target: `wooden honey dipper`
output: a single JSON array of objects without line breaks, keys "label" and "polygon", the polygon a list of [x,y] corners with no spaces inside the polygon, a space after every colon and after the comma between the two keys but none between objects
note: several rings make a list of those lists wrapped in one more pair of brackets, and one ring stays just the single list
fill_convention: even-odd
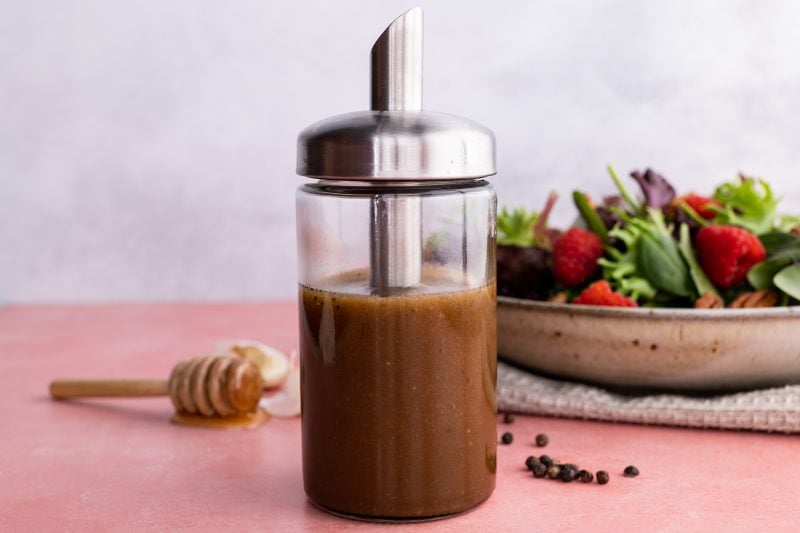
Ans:
[{"label": "wooden honey dipper", "polygon": [[248,360],[230,355],[213,355],[182,361],[175,366],[168,380],[135,379],[131,380],[55,380],[50,385],[50,394],[55,399],[86,397],[133,397],[170,396],[176,411],[173,421],[180,424],[219,427],[256,427],[266,420],[266,413],[257,407],[263,391],[263,382],[258,366]]}]

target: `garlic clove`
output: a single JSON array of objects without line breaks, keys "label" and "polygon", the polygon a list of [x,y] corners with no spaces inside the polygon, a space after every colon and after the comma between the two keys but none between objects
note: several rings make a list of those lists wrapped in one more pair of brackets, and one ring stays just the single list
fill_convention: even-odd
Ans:
[{"label": "garlic clove", "polygon": [[239,357],[252,362],[259,368],[265,388],[275,388],[281,385],[286,379],[289,372],[289,361],[286,355],[277,349],[256,341],[238,341],[229,345],[224,351],[225,354]]},{"label": "garlic clove", "polygon": [[300,386],[300,370],[298,365],[292,364],[286,379],[284,390],[270,397],[262,398],[259,405],[273,416],[282,418],[295,417],[300,415],[301,411]]}]

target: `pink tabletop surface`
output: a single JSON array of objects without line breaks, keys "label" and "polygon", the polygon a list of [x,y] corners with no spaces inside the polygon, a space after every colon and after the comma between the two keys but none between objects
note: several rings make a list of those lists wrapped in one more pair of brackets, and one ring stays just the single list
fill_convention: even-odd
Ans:
[{"label": "pink tabletop surface", "polygon": [[[512,431],[516,439],[510,446],[499,446],[497,489],[490,500],[472,512],[443,521],[403,526],[380,526],[341,519],[317,510],[306,501],[302,488],[299,419],[274,419],[255,431],[226,431],[180,427],[170,424],[171,406],[167,398],[54,402],[47,397],[47,382],[56,377],[166,377],[176,360],[212,351],[220,341],[247,338],[260,339],[286,351],[296,346],[295,304],[159,305],[16,307],[0,309],[0,374],[4,378],[0,407],[3,423],[0,444],[0,530],[25,531],[175,530],[314,531],[374,530],[380,527],[434,531],[629,530],[797,530],[800,517],[800,438],[767,434],[688,430],[518,416],[511,425],[498,424],[498,431]],[[611,482],[604,486],[533,479],[523,467],[525,456],[545,451],[558,459],[612,472]],[[531,445],[537,432],[549,434],[551,443],[544,451]],[[631,480],[620,475],[627,464],[637,465],[642,475]]]}]

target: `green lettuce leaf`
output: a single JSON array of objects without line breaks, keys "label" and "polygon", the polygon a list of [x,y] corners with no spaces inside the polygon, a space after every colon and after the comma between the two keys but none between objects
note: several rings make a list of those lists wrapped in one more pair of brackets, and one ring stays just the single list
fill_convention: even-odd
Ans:
[{"label": "green lettuce leaf", "polygon": [[613,246],[606,246],[606,256],[598,260],[603,272],[603,276],[615,290],[636,300],[641,300],[647,302],[651,300],[656,296],[657,290],[649,281],[641,276],[638,271],[638,245],[641,234],[640,230],[630,225],[623,227],[617,225],[608,232],[609,237],[621,240],[625,245],[625,251],[621,251]]},{"label": "green lettuce leaf", "polygon": [[518,207],[510,211],[505,206],[497,216],[497,244],[501,245],[528,246],[532,246],[535,244],[534,227],[539,218],[539,214],[532,211],[528,211],[522,207]]},{"label": "green lettuce leaf", "polygon": [[742,179],[720,185],[714,193],[714,198],[722,204],[722,208],[714,207],[717,215],[713,221],[717,224],[728,224],[742,227],[758,235],[769,232],[774,228],[776,216],[776,210],[779,199],[774,196],[770,184],[762,179],[743,178]]},{"label": "green lettuce leaf", "polygon": [[783,215],[780,216],[776,225],[779,230],[787,233],[797,228],[800,228],[800,215]]},{"label": "green lettuce leaf", "polygon": [[680,225],[680,249],[684,259],[689,267],[689,272],[696,289],[697,295],[701,295],[708,292],[719,296],[718,292],[705,273],[695,255],[691,240],[689,227],[686,223]]}]

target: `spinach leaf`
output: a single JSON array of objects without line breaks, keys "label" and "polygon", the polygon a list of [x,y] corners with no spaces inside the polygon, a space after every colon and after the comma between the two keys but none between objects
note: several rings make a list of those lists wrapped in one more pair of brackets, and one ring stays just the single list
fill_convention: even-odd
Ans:
[{"label": "spinach leaf", "polygon": [[690,275],[698,294],[701,295],[707,292],[718,295],[717,291],[706,275],[699,263],[694,253],[693,249],[688,225],[684,223],[680,227],[680,249],[684,259],[689,268]]},{"label": "spinach leaf", "polygon": [[790,261],[775,261],[767,260],[756,264],[750,268],[747,274],[748,281],[756,290],[768,289],[774,286],[773,279],[776,274],[791,263]]},{"label": "spinach leaf", "polygon": [[788,262],[800,260],[800,241],[798,243],[784,248],[776,252],[770,256],[768,256],[768,260],[773,261],[788,261]]},{"label": "spinach leaf", "polygon": [[644,231],[640,240],[639,247],[638,267],[642,275],[655,286],[675,295],[688,297],[692,295],[691,282],[688,269],[681,256],[675,241],[668,235]]},{"label": "spinach leaf", "polygon": [[747,274],[748,282],[756,289],[766,289],[775,286],[774,277],[781,271],[795,262],[800,260],[800,239],[793,239],[794,236],[775,232],[764,235],[761,239],[768,251],[767,259],[753,266]]},{"label": "spinach leaf", "polygon": [[773,279],[774,283],[781,291],[795,299],[800,300],[800,264],[793,264],[779,271]]},{"label": "spinach leaf", "polygon": [[628,217],[627,222],[640,230],[641,236],[638,243],[638,255],[637,266],[640,274],[654,286],[677,296],[683,296],[687,297],[692,295],[692,284],[687,266],[683,259],[676,243],[672,236],[672,229],[666,225],[663,213],[659,210],[654,208],[647,208],[645,218]]},{"label": "spinach leaf", "polygon": [[768,256],[769,256],[787,247],[794,245],[800,245],[800,235],[778,231],[772,231],[759,236],[759,238],[764,246]]}]

